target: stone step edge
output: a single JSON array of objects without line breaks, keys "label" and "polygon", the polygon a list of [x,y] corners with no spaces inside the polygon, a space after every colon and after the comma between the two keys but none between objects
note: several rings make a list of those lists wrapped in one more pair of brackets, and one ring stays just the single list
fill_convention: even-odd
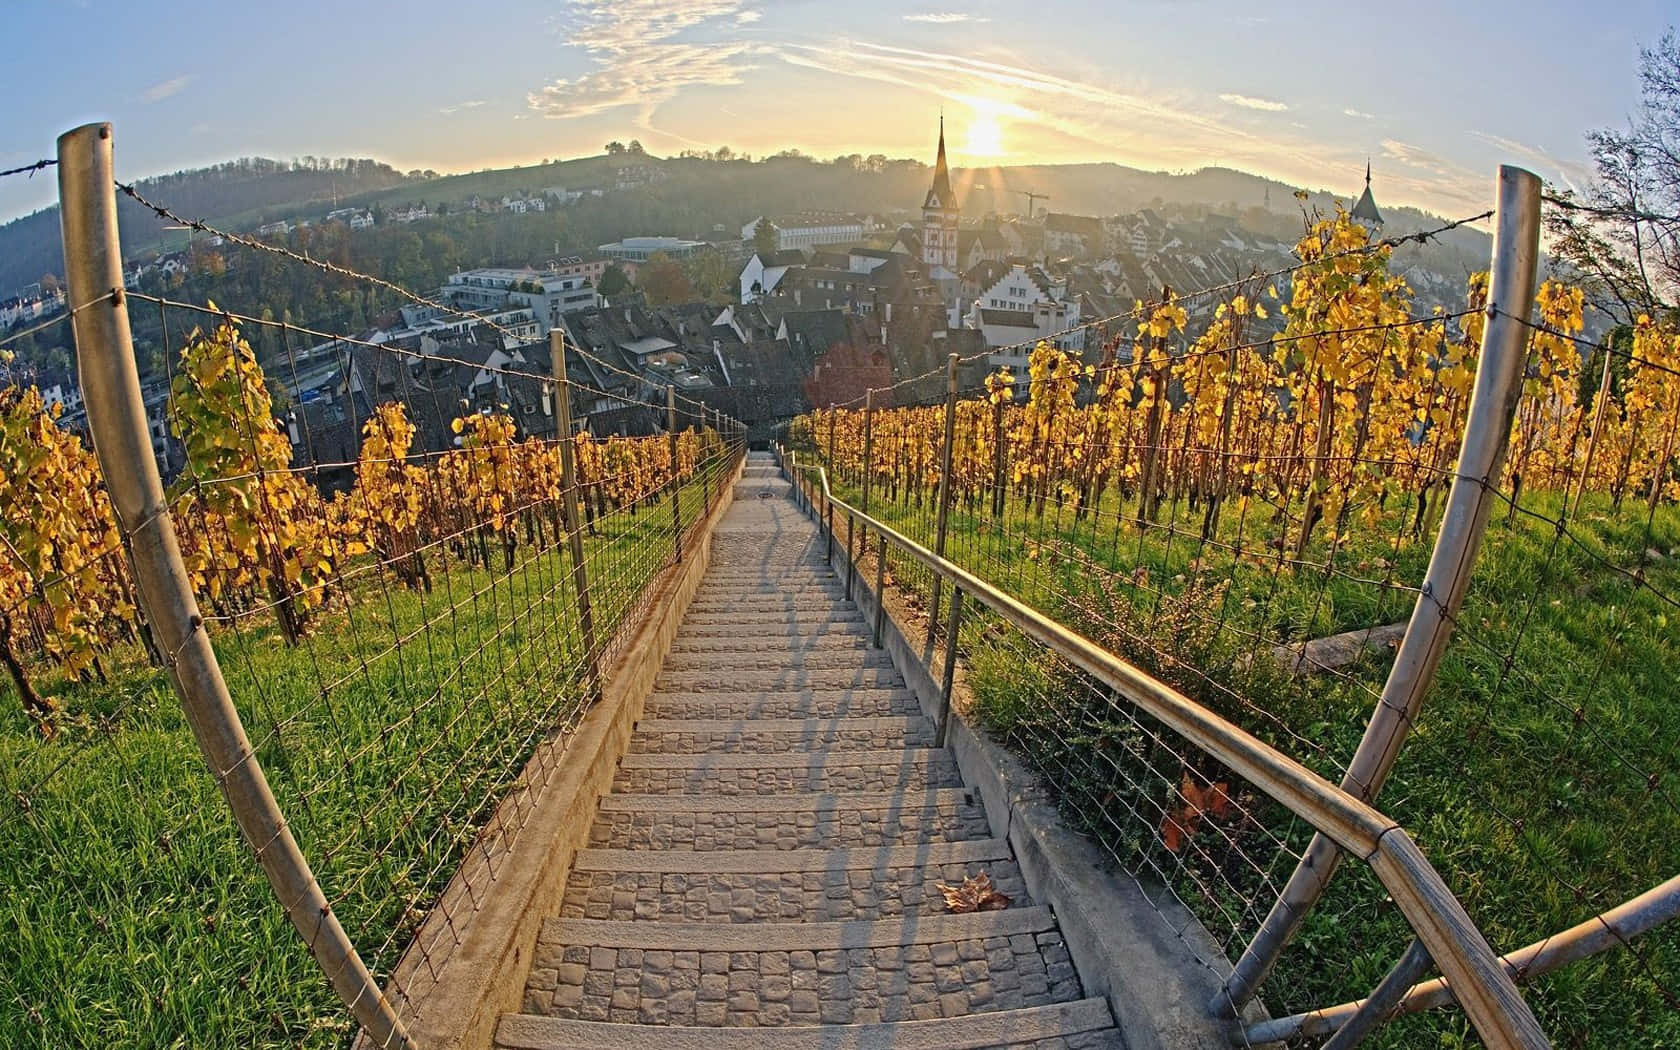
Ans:
[{"label": "stone step edge", "polygon": [[714,719],[685,719],[646,717],[635,724],[638,733],[694,733],[698,734],[752,732],[812,734],[828,731],[846,732],[898,731],[906,733],[932,725],[925,716],[838,716],[829,718],[818,717],[799,719],[768,718]]},{"label": "stone step edge", "polygon": [[576,852],[573,870],[615,873],[659,874],[759,874],[766,875],[861,870],[883,871],[892,869],[994,863],[1012,859],[1007,840],[991,838],[950,843],[934,843],[905,846],[788,850],[727,850],[705,851],[584,848]]},{"label": "stone step edge", "polygon": [[890,698],[916,701],[916,694],[906,687],[871,685],[856,686],[836,686],[781,690],[761,690],[750,692],[671,690],[658,689],[649,694],[647,707],[663,701],[684,702],[733,703],[748,699],[757,701],[798,699],[805,700],[820,700],[848,698],[871,699]]},{"label": "stone step edge", "polygon": [[626,754],[621,761],[621,769],[661,769],[694,770],[719,769],[841,768],[864,765],[924,765],[945,754],[944,750],[935,748],[905,748],[892,750],[824,751],[797,751],[767,754]]},{"label": "stone step edge", "polygon": [[816,951],[893,947],[1036,934],[1056,928],[1048,907],[1036,906],[986,912],[833,922],[755,923],[733,924],[545,918],[542,940],[567,946],[714,952]]},{"label": "stone step edge", "polygon": [[1052,1005],[963,1015],[952,1018],[863,1024],[741,1028],[699,1028],[584,1021],[519,1014],[503,1014],[496,1030],[495,1046],[504,1050],[737,1050],[746,1046],[759,1050],[976,1050],[983,1047],[1014,1045],[1082,1034],[1112,1027],[1113,1018],[1105,999],[1093,998]]},{"label": "stone step edge", "polygon": [[734,813],[817,812],[859,809],[895,809],[903,811],[920,811],[944,805],[966,805],[974,803],[974,793],[968,788],[939,788],[929,790],[882,792],[801,792],[782,794],[723,796],[614,793],[602,796],[599,809],[603,813],[647,812],[659,815],[670,813]]}]

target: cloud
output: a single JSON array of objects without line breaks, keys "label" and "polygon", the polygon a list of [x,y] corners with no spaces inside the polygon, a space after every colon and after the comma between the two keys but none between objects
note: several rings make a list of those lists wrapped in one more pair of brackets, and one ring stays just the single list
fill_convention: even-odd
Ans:
[{"label": "cloud", "polygon": [[486,105],[486,100],[478,99],[474,100],[464,101],[453,105],[442,107],[437,111],[441,114],[450,115],[465,110],[474,109]]},{"label": "cloud", "polygon": [[749,24],[757,22],[762,18],[762,12],[755,10],[741,10],[735,16],[735,20],[737,24]]},{"label": "cloud", "polygon": [[544,116],[560,119],[588,116],[626,106],[639,106],[644,124],[653,108],[690,87],[742,84],[742,75],[756,68],[748,60],[762,49],[741,41],[680,41],[673,39],[694,30],[714,27],[721,22],[754,22],[759,12],[746,9],[743,0],[692,0],[678,5],[664,0],[572,0],[566,43],[582,50],[597,64],[597,69],[572,78],[556,78],[527,96],[530,108]]},{"label": "cloud", "polygon": [[1341,112],[1346,116],[1359,119],[1374,119],[1374,115],[1370,113],[1361,111],[1353,108],[1346,108]]},{"label": "cloud", "polygon": [[1446,159],[1437,154],[1418,146],[1392,139],[1384,139],[1381,143],[1384,156],[1408,167],[1425,170],[1438,175],[1448,175],[1452,166]]},{"label": "cloud", "polygon": [[160,102],[177,94],[195,79],[193,74],[184,74],[148,87],[142,94],[143,101],[148,104]]},{"label": "cloud", "polygon": [[1540,169],[1540,174],[1563,184],[1566,189],[1576,191],[1593,180],[1594,173],[1587,165],[1558,158],[1545,149],[1489,133],[1472,130],[1469,134],[1491,146],[1501,153],[1513,155]]},{"label": "cloud", "polygon": [[963,12],[928,12],[902,15],[902,19],[907,22],[935,24],[950,24],[970,22],[977,23],[990,22],[989,18],[979,17]]},{"label": "cloud", "polygon": [[1223,93],[1218,96],[1220,100],[1230,105],[1243,108],[1267,112],[1281,112],[1288,111],[1290,107],[1286,103],[1257,97],[1233,93]]}]

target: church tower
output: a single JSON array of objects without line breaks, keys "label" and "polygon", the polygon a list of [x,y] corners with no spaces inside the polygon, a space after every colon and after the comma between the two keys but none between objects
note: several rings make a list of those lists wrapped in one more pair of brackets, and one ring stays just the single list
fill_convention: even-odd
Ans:
[{"label": "church tower", "polygon": [[946,156],[943,122],[941,115],[936,165],[931,186],[923,204],[922,262],[930,276],[940,267],[954,275],[958,270],[958,225],[960,210],[951,186]]},{"label": "church tower", "polygon": [[1364,191],[1350,213],[1350,217],[1365,228],[1373,237],[1383,224],[1383,220],[1375,203],[1371,188],[1371,167],[1368,160]]}]

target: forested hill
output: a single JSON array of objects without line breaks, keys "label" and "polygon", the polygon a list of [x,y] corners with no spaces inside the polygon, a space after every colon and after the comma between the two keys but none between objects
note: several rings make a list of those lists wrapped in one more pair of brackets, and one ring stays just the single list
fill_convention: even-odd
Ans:
[{"label": "forested hill", "polygon": [[[600,243],[638,234],[669,234],[710,239],[738,236],[740,225],[756,216],[815,209],[868,213],[892,222],[915,219],[928,184],[929,168],[918,161],[852,156],[825,162],[794,154],[749,161],[734,156],[658,158],[628,153],[442,176],[429,172],[403,174],[375,161],[242,161],[143,181],[142,192],[186,215],[242,232],[276,219],[318,218],[335,205],[371,207],[418,201],[459,214],[462,202],[557,190],[604,189],[606,195],[545,215],[496,217],[494,235],[469,236],[462,258],[436,261],[469,265],[538,263],[554,254],[589,254]],[[1299,235],[1302,204],[1287,184],[1219,167],[1182,174],[1149,172],[1112,163],[955,169],[952,176],[967,217],[1026,212],[1026,190],[1042,195],[1035,210],[1105,216],[1154,207],[1186,208],[1240,219],[1248,229],[1290,240]],[[0,227],[0,294],[62,269],[57,209],[51,208]],[[163,242],[165,225],[130,201],[119,199],[125,255],[135,258]],[[1391,233],[1408,233],[1440,224],[1440,219],[1414,209],[1384,207]],[[1462,229],[1442,247],[1469,260],[1486,259],[1486,234]],[[1350,172],[1348,186],[1314,190],[1305,205],[1328,211],[1335,200],[1347,204],[1363,172]],[[174,232],[168,242],[179,248],[186,238]]]},{"label": "forested hill", "polygon": [[[434,172],[404,174],[381,162],[368,159],[308,158],[290,161],[246,157],[210,167],[177,172],[139,181],[135,187],[147,196],[167,203],[183,216],[210,218],[244,227],[260,224],[270,209],[313,206],[319,212],[335,206],[332,202],[424,180]],[[59,210],[54,205],[0,226],[0,297],[49,273],[63,273]],[[119,196],[119,226],[125,253],[131,254],[161,241],[166,224],[131,200]]]}]

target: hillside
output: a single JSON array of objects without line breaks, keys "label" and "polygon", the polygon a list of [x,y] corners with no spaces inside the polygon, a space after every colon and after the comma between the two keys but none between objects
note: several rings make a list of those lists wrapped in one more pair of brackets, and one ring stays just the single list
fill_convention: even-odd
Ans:
[{"label": "hillside", "polygon": [[[253,227],[267,220],[268,213],[289,209],[318,212],[335,207],[334,201],[423,181],[424,173],[405,174],[375,160],[311,158],[288,162],[257,158],[243,158],[218,165],[139,180],[136,187],[145,195],[169,204],[181,214]],[[0,297],[49,273],[63,273],[59,210],[54,205],[0,226]],[[129,199],[118,197],[119,228],[126,254],[135,254],[163,243],[168,234],[165,223]]]},{"label": "hillside", "polygon": [[[735,236],[741,224],[760,214],[822,209],[868,212],[889,220],[912,218],[926,188],[929,168],[917,161],[876,159],[834,164],[797,156],[774,156],[760,161],[600,156],[550,163],[441,176],[429,172],[404,174],[376,161],[316,161],[314,166],[251,159],[141,181],[142,191],[184,214],[243,231],[277,219],[317,218],[332,207],[424,201],[434,205],[554,189],[616,188],[618,168],[630,164],[658,167],[664,179],[567,209],[550,242],[567,251],[586,251],[598,243],[641,232],[706,237]],[[1145,171],[1116,164],[1078,164],[954,170],[953,176],[968,216],[1025,212],[1027,190],[1049,195],[1036,209],[1092,215],[1123,213],[1151,207],[1184,206],[1235,217],[1273,236],[1289,240],[1300,227],[1300,203],[1289,185],[1229,169],[1211,168],[1185,174]],[[0,226],[0,294],[62,269],[57,208],[49,208]],[[183,240],[146,211],[123,199],[119,211],[125,252],[132,257]],[[1448,272],[1486,259],[1487,235],[1463,229],[1446,239]],[[1438,218],[1413,209],[1388,209],[1389,231],[1405,233],[1439,224]],[[1328,209],[1355,187],[1313,191],[1305,206]]]}]

